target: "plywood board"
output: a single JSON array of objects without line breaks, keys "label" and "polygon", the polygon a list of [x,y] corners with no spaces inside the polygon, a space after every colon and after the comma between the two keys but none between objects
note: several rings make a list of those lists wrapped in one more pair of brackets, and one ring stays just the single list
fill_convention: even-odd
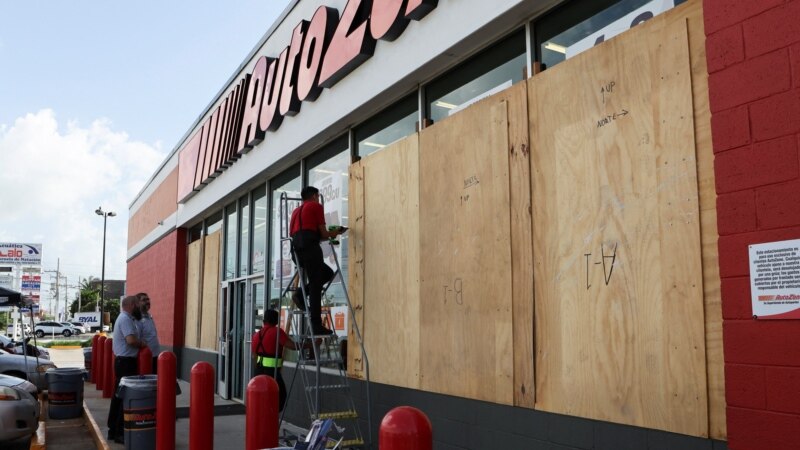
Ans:
[{"label": "plywood board", "polygon": [[187,252],[187,275],[186,298],[186,324],[184,337],[186,346],[192,348],[197,348],[199,345],[199,310],[201,286],[201,253],[203,242],[202,238],[189,244]]},{"label": "plywood board", "polygon": [[200,348],[212,351],[216,351],[218,338],[218,327],[217,319],[219,306],[218,302],[220,286],[220,240],[221,232],[217,231],[205,237],[205,245],[203,259],[203,279],[201,313]]},{"label": "plywood board", "polygon": [[536,406],[543,410],[699,436],[708,434],[702,265],[689,51],[686,23],[655,19],[535,77],[529,83],[534,217]]},{"label": "plywood board", "polygon": [[363,337],[365,332],[364,315],[364,241],[365,237],[364,216],[364,170],[360,161],[351,165],[349,169],[348,206],[349,223],[348,240],[348,253],[349,257],[348,276],[348,288],[350,301],[355,314],[354,321],[357,326],[351,325],[348,331],[348,361],[347,365],[348,375],[352,377],[362,379],[366,379],[365,366],[360,345],[356,345],[358,338],[356,331],[357,328]]},{"label": "plywood board", "polygon": [[663,20],[687,21],[689,39],[697,162],[703,267],[703,282],[705,313],[706,349],[709,409],[709,436],[715,439],[727,440],[724,365],[722,334],[721,291],[719,272],[719,259],[717,245],[718,238],[713,148],[711,134],[710,111],[708,97],[708,75],[706,57],[705,35],[701,0],[691,0],[685,4],[668,13]]},{"label": "plywood board", "polygon": [[419,388],[420,335],[419,258],[419,164],[418,135],[414,134],[362,159],[364,182],[364,280],[364,313],[366,348],[370,361],[370,381],[411,388]]},{"label": "plywood board", "polygon": [[465,110],[423,131],[420,136],[420,257],[421,341],[420,382],[421,389],[510,405],[514,400],[514,379],[511,256],[511,243],[507,103],[483,103]]}]

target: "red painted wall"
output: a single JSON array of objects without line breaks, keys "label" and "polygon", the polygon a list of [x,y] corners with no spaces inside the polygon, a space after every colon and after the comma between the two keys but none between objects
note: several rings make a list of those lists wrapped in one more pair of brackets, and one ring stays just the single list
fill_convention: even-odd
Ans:
[{"label": "red painted wall", "polygon": [[184,343],[186,247],[186,230],[179,229],[164,237],[129,261],[127,267],[127,287],[129,295],[147,291],[151,299],[151,311],[157,328],[160,344],[165,346],[182,347]]},{"label": "red painted wall", "polygon": [[748,244],[800,238],[800,174],[798,150],[800,146],[800,0],[704,0],[704,10],[709,78],[709,90],[714,148],[718,216],[720,273],[722,284],[723,327],[728,435],[728,447],[733,450],[800,448],[800,320],[753,320],[750,302]]}]

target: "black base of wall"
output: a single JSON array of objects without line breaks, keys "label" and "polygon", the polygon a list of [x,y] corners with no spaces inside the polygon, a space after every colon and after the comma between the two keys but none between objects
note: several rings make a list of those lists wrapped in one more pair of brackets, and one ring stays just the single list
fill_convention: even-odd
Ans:
[{"label": "black base of wall", "polygon": [[186,381],[190,381],[191,369],[194,364],[201,361],[207,362],[213,366],[215,375],[217,372],[217,353],[184,347],[176,350],[169,350],[176,353],[176,358],[179,366],[176,368],[178,378]]},{"label": "black base of wall", "polygon": [[[373,448],[377,448],[380,421],[392,409],[398,406],[413,406],[424,412],[432,423],[435,450],[498,450],[503,449],[528,450],[728,450],[725,442],[705,439],[655,430],[496,404],[375,383],[370,383]],[[301,380],[297,375],[286,406],[285,420],[307,429],[310,421]],[[360,417],[366,418],[366,384],[362,381],[350,379],[350,383]],[[321,401],[327,403],[324,410],[345,406],[344,399],[326,394]],[[295,372],[292,368],[284,367],[283,374],[288,390]],[[338,378],[324,375],[321,384],[334,384]],[[361,421],[362,433],[368,436],[366,419]]]}]

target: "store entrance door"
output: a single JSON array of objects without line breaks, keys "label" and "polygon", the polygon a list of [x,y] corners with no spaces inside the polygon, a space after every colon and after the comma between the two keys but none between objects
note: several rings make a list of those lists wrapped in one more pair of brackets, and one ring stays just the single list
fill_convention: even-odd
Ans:
[{"label": "store entrance door", "polygon": [[240,280],[226,283],[223,289],[220,319],[221,327],[218,354],[218,391],[220,396],[227,399],[243,400],[244,396],[245,355],[248,353],[244,347],[245,321],[245,312],[248,299],[247,280]]}]

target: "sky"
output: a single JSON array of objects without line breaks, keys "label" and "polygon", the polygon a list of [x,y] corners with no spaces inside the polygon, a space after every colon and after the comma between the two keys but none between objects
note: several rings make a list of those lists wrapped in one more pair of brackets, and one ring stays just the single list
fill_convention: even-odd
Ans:
[{"label": "sky", "polygon": [[105,279],[126,279],[128,208],[138,192],[291,1],[287,0],[179,0],[169,1],[141,0],[134,2],[90,0],[57,1],[0,1],[0,242],[42,243],[42,308],[49,309],[57,265],[63,277],[60,300],[63,305],[65,283],[68,298],[73,299],[80,278],[101,277],[103,234],[103,218],[94,212],[99,206],[118,215],[107,219]]}]

